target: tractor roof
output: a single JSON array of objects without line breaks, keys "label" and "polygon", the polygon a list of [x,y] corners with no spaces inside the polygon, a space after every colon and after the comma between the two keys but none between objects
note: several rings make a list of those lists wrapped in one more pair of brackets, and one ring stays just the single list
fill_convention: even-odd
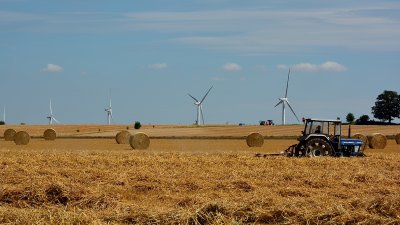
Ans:
[{"label": "tractor roof", "polygon": [[335,119],[325,119],[311,118],[307,118],[306,121],[317,121],[326,122],[330,122],[341,123],[341,120],[339,119],[333,120]]}]

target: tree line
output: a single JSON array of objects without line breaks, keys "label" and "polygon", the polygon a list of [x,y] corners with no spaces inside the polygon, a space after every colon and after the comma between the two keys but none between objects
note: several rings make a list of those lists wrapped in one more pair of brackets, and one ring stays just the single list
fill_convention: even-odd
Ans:
[{"label": "tree line", "polygon": [[369,125],[374,124],[378,125],[385,124],[393,124],[392,121],[397,118],[400,118],[400,96],[397,92],[393,91],[386,90],[377,96],[375,103],[375,105],[371,107],[371,112],[375,118],[380,121],[370,120],[369,115],[363,115],[356,119],[353,113],[348,113],[345,120],[349,123],[361,125]]}]

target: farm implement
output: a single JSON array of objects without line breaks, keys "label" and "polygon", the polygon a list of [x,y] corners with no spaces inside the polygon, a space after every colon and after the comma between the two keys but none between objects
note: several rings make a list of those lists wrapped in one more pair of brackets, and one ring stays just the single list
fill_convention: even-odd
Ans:
[{"label": "farm implement", "polygon": [[[305,126],[301,136],[298,139],[299,143],[291,146],[280,153],[264,154],[257,153],[256,156],[260,157],[273,156],[303,157],[313,157],[332,156],[339,157],[344,156],[348,157],[357,156],[359,157],[364,156],[364,145],[363,140],[346,138],[342,137],[342,122],[338,120],[308,119],[305,119]],[[350,136],[350,128],[349,130],[349,138]]]}]

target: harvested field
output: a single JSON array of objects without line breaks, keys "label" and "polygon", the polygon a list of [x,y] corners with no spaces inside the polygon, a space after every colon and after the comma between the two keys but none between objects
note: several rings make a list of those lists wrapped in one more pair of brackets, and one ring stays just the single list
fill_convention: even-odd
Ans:
[{"label": "harvested field", "polygon": [[[295,137],[300,135],[304,125],[266,126],[249,126],[219,125],[199,127],[193,126],[159,125],[152,126],[144,124],[140,130],[134,130],[131,126],[130,132],[134,133],[138,131],[146,133],[151,137],[211,137],[215,138],[222,137],[244,138],[251,133],[257,132],[264,136],[279,137]],[[8,125],[4,126],[0,126],[0,135],[2,135],[7,128],[12,128],[18,131],[23,130],[28,132],[33,137],[41,137],[46,129],[51,128],[55,129],[57,132],[57,137],[78,137],[82,136],[97,137],[114,137],[120,130],[126,130],[127,125],[51,125]],[[374,125],[368,126],[362,126],[352,125],[352,134],[360,133],[366,136],[376,133],[380,133],[384,135],[394,135],[400,132],[400,126],[378,126]],[[346,136],[348,132],[348,126],[343,125],[342,133]]]},{"label": "harvested field", "polygon": [[255,152],[267,153],[278,152],[295,143],[295,139],[267,139],[261,148],[248,148],[245,139],[152,139],[148,150],[135,151],[127,144],[117,144],[113,138],[105,139],[58,139],[50,142],[40,138],[32,139],[28,145],[18,145],[0,139],[0,223],[21,224],[220,224],[358,224],[400,224],[400,147],[393,139],[389,139],[385,149],[367,149],[365,158],[295,158],[275,157],[259,158],[254,156]]}]

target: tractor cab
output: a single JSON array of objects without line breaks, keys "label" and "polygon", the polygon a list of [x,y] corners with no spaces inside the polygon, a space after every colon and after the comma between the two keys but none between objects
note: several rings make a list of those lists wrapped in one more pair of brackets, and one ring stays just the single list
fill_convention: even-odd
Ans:
[{"label": "tractor cab", "polygon": [[304,129],[302,133],[303,135],[298,139],[301,141],[306,141],[313,138],[321,138],[326,140],[327,141],[336,139],[338,143],[340,143],[341,133],[341,121],[339,120],[335,120],[313,119],[305,119],[305,125]]},{"label": "tractor cab", "polygon": [[339,120],[332,120],[312,119],[305,119],[305,127],[303,132],[303,136],[315,135],[332,136],[341,136],[341,121]]},{"label": "tractor cab", "polygon": [[315,119],[304,119],[305,125],[301,138],[299,136],[299,143],[295,146],[293,154],[295,156],[308,156],[310,157],[325,156],[329,155],[334,156],[364,156],[362,148],[363,144],[362,140],[346,138],[342,138],[342,129],[341,127],[342,123],[339,119],[335,120]]}]

